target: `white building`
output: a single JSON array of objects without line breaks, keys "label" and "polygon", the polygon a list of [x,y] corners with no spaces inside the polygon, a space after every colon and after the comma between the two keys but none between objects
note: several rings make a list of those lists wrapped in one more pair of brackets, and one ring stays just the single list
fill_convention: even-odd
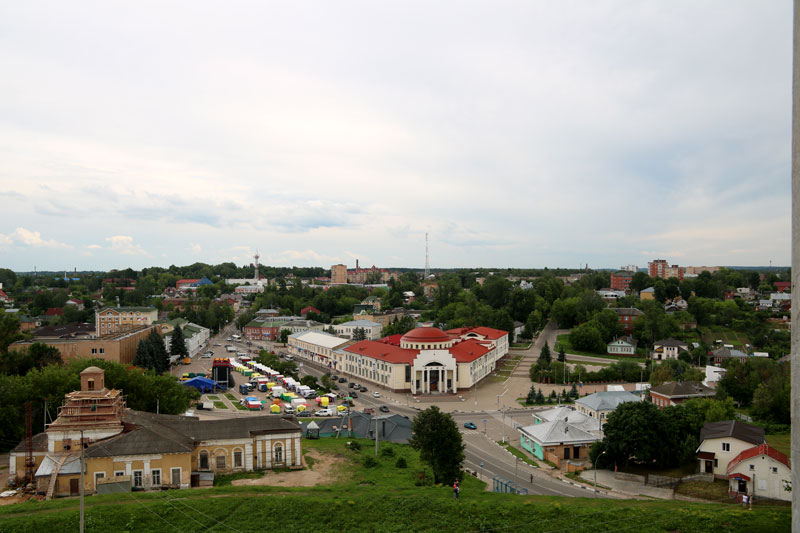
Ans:
[{"label": "white building", "polygon": [[636,402],[641,401],[640,397],[626,391],[606,391],[604,392],[599,392],[580,398],[575,401],[575,406],[578,412],[600,420],[601,425],[605,423],[608,416],[613,411],[621,404],[627,402]]},{"label": "white building", "polygon": [[788,501],[792,500],[791,484],[792,476],[790,461],[787,456],[764,443],[744,450],[729,462],[726,473],[729,481],[729,492],[734,493],[747,494],[756,498],[764,498]]},{"label": "white building", "polygon": [[333,328],[337,335],[351,339],[353,338],[354,331],[358,328],[362,328],[364,331],[366,336],[366,340],[376,340],[380,338],[382,330],[382,325],[378,323],[367,320],[352,320],[338,325],[334,325]]},{"label": "white building", "polygon": [[727,478],[729,463],[742,452],[753,447],[765,443],[765,434],[763,428],[739,421],[732,420],[706,423],[701,430],[700,439],[700,444],[696,452],[701,473],[713,473],[716,478],[723,479]]}]

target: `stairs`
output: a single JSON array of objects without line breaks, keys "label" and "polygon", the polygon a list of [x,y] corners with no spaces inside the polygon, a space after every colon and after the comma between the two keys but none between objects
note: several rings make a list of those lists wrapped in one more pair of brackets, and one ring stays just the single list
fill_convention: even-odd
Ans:
[{"label": "stairs", "polygon": [[51,475],[46,493],[45,499],[48,500],[52,499],[53,494],[57,483],[58,474],[61,468],[65,463],[71,456],[70,454],[62,454],[56,464]]}]

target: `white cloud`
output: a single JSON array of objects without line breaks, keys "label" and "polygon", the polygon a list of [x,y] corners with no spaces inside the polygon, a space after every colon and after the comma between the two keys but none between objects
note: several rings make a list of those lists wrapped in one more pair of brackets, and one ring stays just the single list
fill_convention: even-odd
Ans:
[{"label": "white cloud", "polygon": [[92,244],[87,246],[88,249],[102,249],[102,245]]},{"label": "white cloud", "polygon": [[194,254],[201,254],[202,252],[202,247],[199,243],[195,243],[190,246],[190,251]]},{"label": "white cloud", "polygon": [[18,226],[12,235],[12,237],[16,242],[27,246],[38,247],[63,248],[69,248],[69,245],[52,240],[47,240],[43,239],[40,232],[29,230]]},{"label": "white cloud", "polygon": [[134,244],[132,236],[118,235],[117,236],[107,237],[105,240],[110,242],[111,251],[125,255],[148,255],[146,251],[138,244]]}]

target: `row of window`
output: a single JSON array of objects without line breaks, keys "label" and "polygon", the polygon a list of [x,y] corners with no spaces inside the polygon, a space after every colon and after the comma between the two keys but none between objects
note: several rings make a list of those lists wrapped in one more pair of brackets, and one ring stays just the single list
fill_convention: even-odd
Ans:
[{"label": "row of window", "polygon": [[[144,486],[144,470],[132,470],[132,486],[140,488]],[[162,483],[162,472],[160,468],[151,470],[151,486],[160,486]],[[181,473],[182,469],[178,467],[171,469],[171,485],[181,485]],[[95,472],[95,487],[96,489],[99,481],[105,479],[105,472]],[[114,477],[126,476],[126,472],[123,469],[118,471],[114,471]]]}]

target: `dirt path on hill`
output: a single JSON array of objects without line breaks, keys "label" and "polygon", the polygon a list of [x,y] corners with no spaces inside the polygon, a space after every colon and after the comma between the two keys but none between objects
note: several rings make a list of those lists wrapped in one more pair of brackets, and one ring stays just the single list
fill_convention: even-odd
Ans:
[{"label": "dirt path on hill", "polygon": [[308,469],[285,472],[266,471],[262,478],[234,480],[230,483],[234,486],[249,486],[262,485],[275,486],[298,487],[312,486],[329,483],[335,480],[338,468],[337,467],[345,462],[345,457],[323,453],[317,450],[312,450],[305,454],[314,460],[313,469]]}]

